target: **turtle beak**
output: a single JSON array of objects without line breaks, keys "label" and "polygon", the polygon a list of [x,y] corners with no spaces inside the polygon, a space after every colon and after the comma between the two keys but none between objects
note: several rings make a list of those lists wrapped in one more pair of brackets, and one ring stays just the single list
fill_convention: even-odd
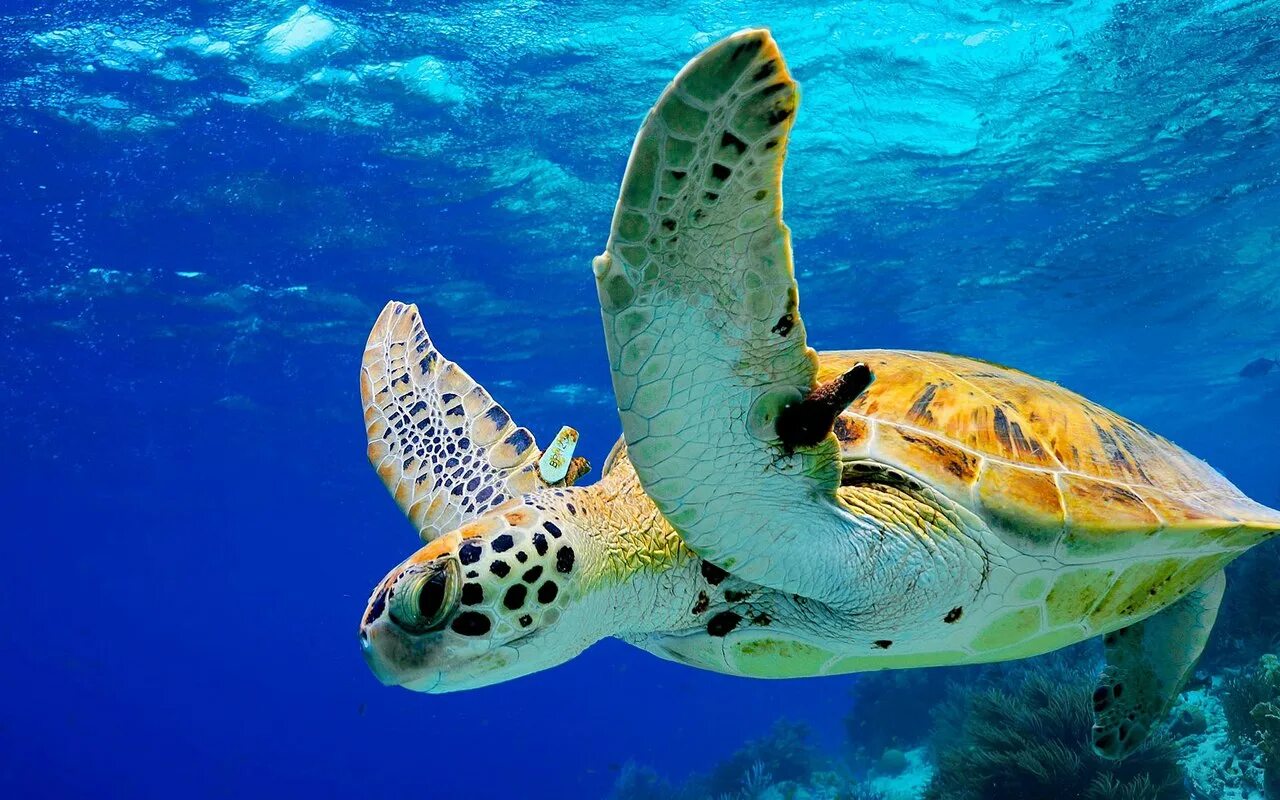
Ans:
[{"label": "turtle beak", "polygon": [[425,665],[424,646],[384,616],[361,626],[359,637],[363,656],[370,669],[381,683],[390,686],[401,686],[416,691],[432,691],[440,682],[444,673]]},{"label": "turtle beak", "polygon": [[376,630],[370,630],[370,626],[362,626],[359,635],[362,653],[367,664],[378,680],[385,685],[399,685],[399,681],[395,673],[380,656],[378,649],[374,646],[373,639],[377,634]]}]

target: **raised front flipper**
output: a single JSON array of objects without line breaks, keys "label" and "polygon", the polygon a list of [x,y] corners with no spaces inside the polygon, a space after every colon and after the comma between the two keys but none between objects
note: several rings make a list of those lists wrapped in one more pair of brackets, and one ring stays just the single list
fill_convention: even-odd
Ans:
[{"label": "raised front flipper", "polygon": [[[383,309],[368,338],[360,377],[370,461],[425,543],[516,496],[547,486],[539,471],[539,450],[530,431],[516,425],[502,407],[460,367],[444,358],[429,340],[416,306],[392,302]],[[586,471],[585,461],[574,458],[567,470],[552,477],[569,483]],[[577,439],[571,428],[561,434]]]},{"label": "raised front flipper", "polygon": [[1225,586],[1225,573],[1217,572],[1179,601],[1141,622],[1113,632],[1104,637],[1105,665],[1093,697],[1095,716],[1092,738],[1095,751],[1106,758],[1119,759],[1131,754],[1145,739],[1152,726],[1162,718],[1185,684],[1205,646],[1217,614]]},{"label": "raised front flipper", "polygon": [[621,190],[606,251],[594,263],[615,392],[630,457],[648,494],[699,555],[750,581],[810,597],[839,601],[848,587],[839,547],[849,559],[851,517],[834,503],[840,474],[838,443],[830,433],[831,413],[815,424],[789,419],[783,427],[798,432],[795,441],[783,442],[778,433],[778,417],[813,391],[818,359],[806,343],[787,230],[781,219],[781,173],[787,136],[797,105],[797,89],[774,42],[765,30],[742,31],[708,49],[682,70],[649,114],[635,142]]}]

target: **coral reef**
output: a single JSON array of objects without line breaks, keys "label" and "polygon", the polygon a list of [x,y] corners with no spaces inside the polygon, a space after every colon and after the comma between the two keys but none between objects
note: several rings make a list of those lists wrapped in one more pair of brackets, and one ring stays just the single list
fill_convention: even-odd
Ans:
[{"label": "coral reef", "polygon": [[912,796],[883,793],[874,785],[857,783],[844,771],[833,769],[831,759],[809,743],[809,730],[802,724],[784,719],[778,721],[766,736],[748,742],[704,775],[695,775],[681,785],[675,787],[652,769],[634,764],[626,764],[617,778],[610,796],[611,800],[912,800]]},{"label": "coral reef", "polygon": [[1280,797],[1280,658],[1273,654],[1264,654],[1254,667],[1236,672],[1222,681],[1221,701],[1230,736],[1238,751],[1246,751],[1250,745],[1255,749],[1262,772],[1264,788],[1268,797]]},{"label": "coral reef", "polygon": [[840,759],[813,745],[805,725],[782,721],[765,737],[751,741],[706,774],[675,788],[651,771],[631,767],[620,776],[614,800],[1041,800],[1263,800],[1280,797],[1280,657],[1271,653],[1280,624],[1280,586],[1267,579],[1265,562],[1256,557],[1240,564],[1232,577],[1235,601],[1219,620],[1213,646],[1162,725],[1138,752],[1119,763],[1098,758],[1090,747],[1087,733],[1092,724],[1091,695],[1098,670],[1096,643],[1087,642],[1045,658],[956,669],[892,671],[855,676],[850,690],[851,706],[843,721],[849,741]]},{"label": "coral reef", "polygon": [[828,759],[809,743],[809,729],[803,724],[783,719],[778,721],[767,736],[748,742],[727,759],[714,767],[706,780],[706,788],[711,796],[731,795],[742,790],[759,789],[776,782],[805,782],[815,773],[824,770],[828,764]]},{"label": "coral reef", "polygon": [[885,751],[877,763],[868,771],[862,784],[869,791],[887,800],[919,800],[932,779],[933,768],[928,747],[923,745],[906,751],[891,748]]},{"label": "coral reef", "polygon": [[[1005,683],[1041,663],[1033,662],[1009,662],[928,669],[890,670],[857,675],[850,692],[851,708],[844,718],[844,726],[851,748],[849,755],[854,763],[870,767],[886,750],[911,748],[926,742],[933,734],[933,712],[955,694],[957,687],[989,683]],[[1071,664],[1085,670],[1092,669],[1097,647],[1087,642],[1060,651],[1053,656],[1052,663],[1062,665]]]},{"label": "coral reef", "polygon": [[650,767],[630,762],[623,765],[615,781],[610,796],[611,800],[675,800],[677,793],[670,783]]},{"label": "coral reef", "polygon": [[1086,734],[1092,722],[1089,698],[1094,682],[1093,673],[1049,659],[1006,685],[973,686],[957,690],[937,711],[934,744],[937,769],[924,797],[928,800],[1014,800],[1044,797],[1087,800],[1176,800],[1189,797],[1173,739],[1164,731],[1156,731],[1141,750],[1119,763],[1105,760],[1093,753]]},{"label": "coral reef", "polygon": [[[1266,654],[1251,665],[1217,673],[1201,670],[1170,712],[1168,724],[1157,730],[1142,749],[1119,764],[1095,756],[1086,736],[1092,721],[1089,699],[1097,670],[1088,648],[1076,648],[1052,657],[955,671],[959,680],[940,681],[933,671],[861,676],[853,693],[855,705],[845,723],[851,738],[844,763],[811,744],[808,730],[802,724],[782,721],[767,736],[751,741],[708,772],[675,787],[652,770],[629,764],[620,774],[612,796],[616,800],[1045,800],[1263,800],[1280,797],[1280,658]],[[899,699],[911,710],[905,714],[893,700]]]},{"label": "coral reef", "polygon": [[1231,734],[1221,696],[1225,688],[1225,681],[1219,680],[1184,693],[1171,713],[1170,730],[1177,738],[1180,762],[1186,771],[1188,788],[1192,796],[1198,800],[1262,800],[1262,769],[1260,765],[1261,756],[1250,742],[1241,740]]}]

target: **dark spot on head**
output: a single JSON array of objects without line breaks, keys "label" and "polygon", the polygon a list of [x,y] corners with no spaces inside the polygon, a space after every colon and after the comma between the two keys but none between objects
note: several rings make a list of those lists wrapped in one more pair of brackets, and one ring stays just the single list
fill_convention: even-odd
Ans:
[{"label": "dark spot on head", "polygon": [[752,77],[753,81],[760,81],[774,74],[776,70],[777,62],[772,59],[761,66]]},{"label": "dark spot on head", "polygon": [[1114,735],[1110,733],[1107,733],[1096,738],[1095,739],[1095,746],[1100,750],[1106,752],[1110,752],[1114,747],[1116,741]]},{"label": "dark spot on head", "polygon": [[544,568],[540,565],[536,565],[525,572],[522,577],[524,581],[531,584],[537,581],[541,576]]},{"label": "dark spot on head", "polygon": [[786,337],[793,329],[796,322],[792,313],[787,313],[778,319],[775,325],[771,328],[771,332]]},{"label": "dark spot on head", "polygon": [[717,201],[720,196],[716,193],[712,192],[704,192],[704,199],[709,202],[713,203]]},{"label": "dark spot on head", "polygon": [[1124,684],[1120,683],[1116,683],[1112,690],[1114,697],[1119,698],[1122,696],[1124,689]]},{"label": "dark spot on head", "polygon": [[467,583],[463,585],[461,592],[461,602],[465,605],[476,605],[483,602],[483,590],[481,585],[476,583]]},{"label": "dark spot on head", "polygon": [[494,560],[489,566],[489,570],[495,575],[501,578],[506,577],[510,571],[510,567],[505,561],[499,560]]},{"label": "dark spot on head", "polygon": [[754,616],[751,620],[753,624],[761,626],[767,626],[771,624],[772,620],[771,616],[763,612]]},{"label": "dark spot on head", "polygon": [[961,617],[963,613],[962,607],[955,607],[946,614],[944,618],[944,622],[949,624],[958,621]]},{"label": "dark spot on head", "polygon": [[733,171],[728,167],[717,162],[712,164],[711,169],[711,176],[722,183],[729,179]]},{"label": "dark spot on head", "polygon": [[513,547],[514,543],[511,534],[502,534],[494,539],[491,546],[495,552],[505,552]]},{"label": "dark spot on head", "polygon": [[563,546],[557,551],[556,558],[556,570],[561,573],[567,574],[571,572],[575,559],[574,551],[569,546]]},{"label": "dark spot on head", "polygon": [[889,649],[892,645],[892,640],[876,640],[873,644],[876,648],[881,649]]},{"label": "dark spot on head", "polygon": [[521,616],[518,621],[521,627],[528,627],[532,622],[532,617],[527,614]]},{"label": "dark spot on head", "polygon": [[663,228],[668,231],[674,231],[676,228],[676,223],[674,219],[668,218],[664,218],[661,223]]},{"label": "dark spot on head", "polygon": [[768,194],[768,190],[762,189],[756,192],[753,196],[754,200],[759,201],[763,200]]},{"label": "dark spot on head", "polygon": [[546,537],[541,533],[536,533],[533,537],[533,543],[536,551],[539,556],[544,556],[548,550],[548,545]]},{"label": "dark spot on head", "polygon": [[709,606],[709,596],[704,592],[699,592],[697,600],[692,609],[692,614],[700,614],[706,611]]},{"label": "dark spot on head", "polygon": [[523,551],[517,551],[516,558],[519,563],[525,563],[528,559],[527,554]]},{"label": "dark spot on head", "polygon": [[775,148],[778,144],[780,140],[774,139],[766,142],[765,149],[771,149]]},{"label": "dark spot on head", "polygon": [[566,503],[566,509],[570,515],[576,515],[576,507],[571,503]]},{"label": "dark spot on head", "polygon": [[452,623],[451,627],[456,633],[467,636],[480,636],[489,632],[491,625],[489,618],[485,615],[474,611],[462,612]]},{"label": "dark spot on head", "polygon": [[477,578],[479,574],[477,570],[468,570],[466,573],[466,577],[472,579]]},{"label": "dark spot on head", "polygon": [[709,635],[716,637],[723,637],[736,628],[742,618],[739,614],[729,611],[723,611],[713,616],[707,623],[707,631]]},{"label": "dark spot on head", "polygon": [[546,531],[551,534],[553,538],[557,538],[561,537],[562,533],[560,529],[556,525],[549,521],[543,522],[543,526]]},{"label": "dark spot on head", "polygon": [[710,562],[703,560],[700,565],[700,570],[703,577],[710,585],[716,586],[729,576],[727,572]]},{"label": "dark spot on head", "polygon": [[556,583],[552,581],[547,581],[540,586],[537,592],[537,598],[540,603],[546,604],[551,602],[558,596],[558,587]]},{"label": "dark spot on head", "polygon": [[503,605],[510,610],[516,610],[522,607],[525,601],[527,593],[527,588],[522,584],[515,584],[508,589],[504,596]]},{"label": "dark spot on head", "polygon": [[[759,95],[763,97],[767,97],[782,91],[788,88],[789,83],[785,81],[781,81],[767,87],[760,91]],[[777,113],[775,110],[773,113]]]},{"label": "dark spot on head", "polygon": [[679,170],[671,170],[670,173],[673,178],[677,181],[681,181],[687,176],[687,172]]},{"label": "dark spot on head", "polygon": [[732,603],[740,602],[750,596],[750,591],[726,590],[724,593],[725,600]]},{"label": "dark spot on head", "polygon": [[469,541],[463,544],[459,551],[459,556],[460,562],[464,565],[472,564],[479,560],[483,548],[479,544]]}]

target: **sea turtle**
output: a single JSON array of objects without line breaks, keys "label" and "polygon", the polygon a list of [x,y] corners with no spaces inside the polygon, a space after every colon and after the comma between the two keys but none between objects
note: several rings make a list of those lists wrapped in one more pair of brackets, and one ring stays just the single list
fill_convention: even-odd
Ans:
[{"label": "sea turtle", "polygon": [[1102,635],[1106,662],[1095,696],[1094,748],[1110,758],[1132,752],[1178,692],[1204,646],[1224,588],[1223,566],[1280,530],[1280,514],[1250,500],[1214,470],[1161,437],[1059,386],[1001,366],[953,355],[879,350],[816,353],[807,346],[780,195],[781,170],[798,91],[773,40],[765,30],[747,30],[713,45],[682,70],[647,117],[632,149],[605,252],[593,263],[623,435],[593,486],[570,486],[586,465],[568,457],[569,430],[546,456],[485,390],[435,349],[414,306],[393,302],[383,310],[367,343],[361,377],[370,461],[427,544],[389,573],[372,594],[359,633],[366,660],[381,681],[431,693],[478,687],[555,666],[609,635],[684,664],[737,675],[780,678],[1024,658]]}]

